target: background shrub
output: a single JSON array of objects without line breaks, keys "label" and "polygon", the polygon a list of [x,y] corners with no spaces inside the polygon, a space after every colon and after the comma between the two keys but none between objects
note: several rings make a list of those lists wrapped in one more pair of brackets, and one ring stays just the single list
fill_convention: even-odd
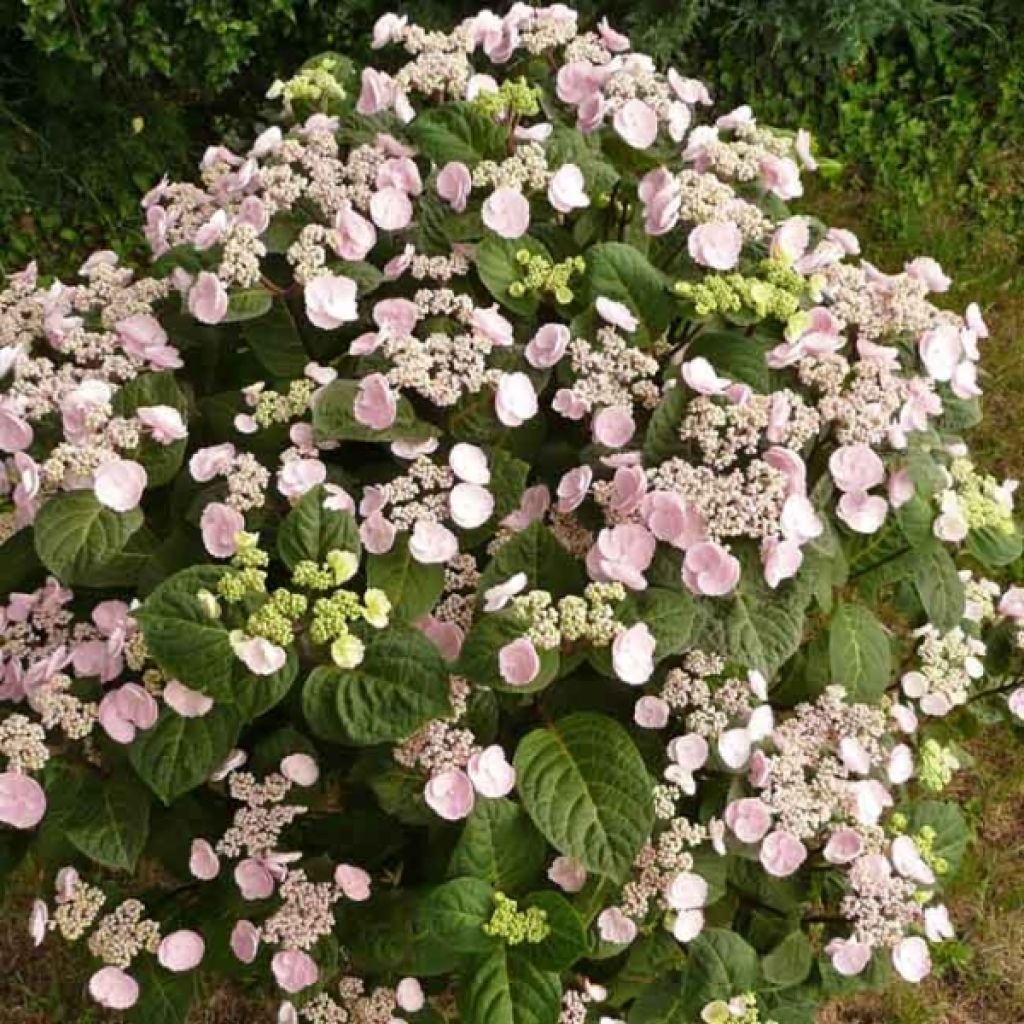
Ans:
[{"label": "background shrub", "polygon": [[[390,5],[374,0],[345,0],[333,5],[310,0],[155,0],[142,4],[118,0],[0,0],[0,259],[7,270],[38,255],[50,270],[68,271],[92,245],[104,241],[123,251],[137,246],[133,218],[138,196],[162,174],[181,175],[197,161],[206,139],[234,134],[228,111],[253,102],[274,78],[291,72],[310,54],[328,48],[366,59],[365,26]],[[672,5],[616,1],[601,10],[631,32],[637,47],[718,83],[727,100],[751,103],[763,120],[814,126],[824,147],[844,165],[844,185],[885,189],[889,231],[937,200],[978,224],[997,223],[1010,235],[1024,224],[1024,116],[1018,101],[1024,81],[1024,8],[1015,0],[979,0],[978,4],[922,0],[682,0]],[[474,11],[478,3],[419,0],[401,7],[424,24],[438,24]],[[589,18],[597,8],[584,2],[580,14]]]}]

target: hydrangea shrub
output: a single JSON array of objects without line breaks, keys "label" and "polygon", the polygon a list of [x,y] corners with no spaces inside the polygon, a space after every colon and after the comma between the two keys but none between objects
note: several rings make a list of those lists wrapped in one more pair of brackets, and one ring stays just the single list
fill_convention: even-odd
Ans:
[{"label": "hydrangea shrub", "polygon": [[142,201],[154,262],[145,276],[98,251],[71,285],[22,270],[0,294],[0,448],[3,452],[0,839],[5,869],[30,857],[45,883],[30,912],[33,943],[81,942],[94,961],[91,997],[146,1024],[183,1022],[204,984],[264,984],[281,1024],[618,1024],[810,1024],[824,999],[893,976],[921,982],[955,932],[942,898],[969,839],[962,809],[942,794],[963,758],[958,739],[980,724],[1024,715],[1019,672],[1024,590],[1000,582],[1021,552],[1013,488],[975,470],[962,435],[980,419],[977,362],[988,329],[976,304],[960,315],[931,302],[951,282],[927,256],[890,275],[860,258],[856,234],[793,210],[816,163],[809,135],[766,128],[746,106],[715,117],[705,85],[656,66],[606,23],[583,31],[570,8],[514,6],[504,18],[485,11],[443,34],[387,14],[373,28],[382,66],[361,71],[328,54],[270,90],[284,110],[245,153],[210,147],[197,184],[162,181]]}]

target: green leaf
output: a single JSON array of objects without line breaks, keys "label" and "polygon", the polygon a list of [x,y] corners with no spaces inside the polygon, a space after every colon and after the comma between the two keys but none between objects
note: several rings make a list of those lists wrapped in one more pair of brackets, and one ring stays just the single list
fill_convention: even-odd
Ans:
[{"label": "green leaf", "polygon": [[618,242],[605,242],[592,247],[585,254],[590,298],[602,296],[624,303],[654,333],[659,333],[666,328],[672,315],[672,305],[663,276],[634,246]]},{"label": "green leaf", "polygon": [[23,591],[32,589],[31,584],[36,580],[42,581],[43,569],[37,554],[32,529],[21,529],[0,545],[0,593],[8,594],[14,591]]},{"label": "green leaf", "polygon": [[494,948],[498,940],[484,933],[483,927],[491,918],[494,908],[492,887],[481,878],[465,877],[452,880],[432,888],[419,899],[417,909],[417,927],[431,934],[436,941],[459,953],[485,953]]},{"label": "green leaf", "polygon": [[198,972],[174,973],[160,967],[152,957],[141,958],[137,971],[133,969],[140,986],[140,999],[129,1013],[127,1019],[136,1024],[186,1024],[191,1009],[198,995]]},{"label": "green leaf", "polygon": [[558,677],[560,662],[560,654],[557,648],[536,647],[540,663],[539,673],[529,684],[513,686],[507,683],[501,675],[499,659],[502,648],[524,635],[526,626],[512,610],[496,613],[486,613],[477,619],[463,643],[455,671],[481,686],[486,686],[499,691],[521,694],[539,692]]},{"label": "green leaf", "polygon": [[[659,928],[648,934],[641,934],[629,948],[625,963],[616,976],[614,982],[610,987],[609,1004],[615,1007],[623,1006],[632,999],[642,1000],[645,994],[655,987],[660,980],[667,978],[683,964],[685,957],[682,948],[667,929]],[[678,996],[678,984],[672,984],[672,992]]]},{"label": "green leaf", "polygon": [[579,713],[563,718],[544,729],[533,730],[520,743],[515,756],[517,783],[524,806],[541,833],[562,853],[574,857],[588,870],[620,881],[627,875],[638,851],[649,835],[653,820],[650,782],[644,763],[627,731],[610,717],[589,713]]},{"label": "green leaf", "polygon": [[698,1013],[703,1006],[716,999],[727,1000],[738,994],[757,990],[760,973],[757,952],[734,931],[712,928],[704,930],[690,945],[688,960],[684,970],[682,990],[684,1002],[688,1009]]},{"label": "green leaf", "polygon": [[576,127],[555,123],[551,135],[545,144],[545,151],[549,168],[556,169],[564,163],[574,163],[583,173],[587,192],[591,195],[610,192],[620,177],[615,168],[605,159],[595,138],[581,133]]},{"label": "green leaf", "polygon": [[429,640],[417,629],[393,624],[387,630],[375,634],[367,641],[364,660],[356,669],[344,670],[322,665],[313,671],[309,680],[317,679],[317,686],[334,686],[338,722],[351,744],[366,745],[405,738],[430,719],[450,714],[448,671],[441,657]]},{"label": "green leaf", "polygon": [[588,938],[583,920],[566,898],[559,893],[546,890],[530,894],[522,903],[522,909],[536,907],[544,912],[546,923],[550,929],[548,936],[540,943],[524,945],[521,953],[536,966],[544,970],[559,972],[567,970],[587,952]]},{"label": "green leaf", "polygon": [[[627,626],[642,622],[647,625],[656,641],[655,661],[659,661],[682,650],[687,644],[692,634],[697,614],[697,602],[689,592],[658,587],[652,587],[644,591],[629,593],[616,612],[616,618]],[[588,654],[591,664],[604,675],[614,676],[610,645],[593,649]]]},{"label": "green leaf", "polygon": [[468,103],[453,103],[426,110],[419,114],[409,127],[409,131],[418,149],[439,167],[451,161],[460,161],[472,167],[482,160],[500,160],[504,158],[507,132],[490,117]]},{"label": "green leaf", "polygon": [[65,827],[67,837],[76,848],[92,860],[107,868],[129,872],[134,870],[147,839],[149,830],[150,797],[130,775],[116,775],[107,780],[91,773],[76,792],[71,818]]},{"label": "green leaf", "polygon": [[201,589],[216,593],[217,583],[229,570],[219,566],[204,565],[192,567],[176,574],[157,586],[134,616],[141,626],[149,654],[168,674],[189,686],[222,700],[232,700],[233,679],[245,671],[232,650],[227,629],[219,619],[210,619],[196,596]]},{"label": "green leaf", "polygon": [[535,967],[529,960],[517,956],[504,946],[500,946],[465,979],[457,994],[461,1024],[556,1024],[560,1011],[562,988],[558,975]]},{"label": "green leaf", "polygon": [[[189,412],[188,401],[178,385],[172,372],[142,374],[125,383],[113,397],[112,404],[115,414],[129,419],[142,407],[165,405],[176,409],[187,423]],[[145,466],[147,474],[147,486],[155,487],[173,480],[181,466],[187,444],[185,439],[163,445],[144,433],[136,449],[125,455]]]},{"label": "green leaf", "polygon": [[914,556],[913,577],[916,590],[930,622],[941,632],[946,632],[958,625],[962,619],[965,606],[964,586],[951,555],[938,540],[916,549]]},{"label": "green leaf", "polygon": [[351,513],[343,511],[334,511],[323,507],[326,494],[322,485],[317,485],[305,494],[286,516],[278,532],[277,541],[278,552],[283,562],[292,570],[300,561],[308,560],[322,564],[328,552],[335,549],[361,555],[361,545],[358,529]]},{"label": "green leaf", "polygon": [[415,622],[431,611],[440,597],[444,587],[444,566],[440,564],[424,564],[413,558],[408,546],[408,536],[403,534],[398,537],[390,551],[382,555],[368,555],[366,559],[367,586],[383,590],[391,602],[394,618],[402,622]]},{"label": "green leaf", "polygon": [[941,430],[958,434],[978,425],[982,419],[981,403],[978,398],[960,399],[952,395],[942,395],[942,415],[939,423]]},{"label": "green leaf", "polygon": [[453,950],[434,940],[432,936],[418,927],[419,918],[416,911],[417,893],[407,888],[375,892],[368,902],[346,904],[344,915],[339,915],[340,932],[338,937],[352,957],[352,964],[359,973],[386,973],[400,976],[411,974],[422,978],[452,972],[463,959]]},{"label": "green leaf", "polygon": [[809,976],[814,960],[814,955],[807,936],[802,931],[793,931],[762,959],[762,969],[765,979],[770,983],[781,988],[791,987],[801,983]]},{"label": "green leaf", "polygon": [[339,685],[338,672],[325,666],[314,670],[308,675],[303,685],[301,701],[304,718],[315,736],[326,741],[341,744],[349,743],[349,737],[339,717],[337,705],[337,693]]},{"label": "green leaf", "polygon": [[244,722],[252,721],[263,715],[282,701],[291,688],[298,673],[298,658],[294,650],[288,648],[286,662],[278,671],[269,675],[257,675],[253,673],[246,673],[236,680],[231,706]]},{"label": "green leaf", "polygon": [[[422,771],[416,767],[408,768],[396,762],[389,747],[380,746],[361,750],[352,773],[352,782],[361,782],[370,788],[383,811],[403,824],[420,825],[436,823],[436,815],[426,804],[424,797],[424,777]],[[342,737],[338,742],[347,742],[340,723],[336,723]],[[403,844],[401,833],[397,831],[398,846]]]},{"label": "green leaf", "polygon": [[737,331],[706,331],[700,333],[686,351],[688,360],[701,356],[707,359],[719,374],[746,383],[758,393],[765,394],[771,391],[771,373],[765,359],[770,346]]},{"label": "green leaf", "polygon": [[702,1007],[697,1007],[691,1014],[686,1005],[678,983],[670,980],[655,980],[654,984],[646,985],[630,1008],[628,1016],[628,1024],[693,1024]]},{"label": "green leaf", "polygon": [[702,643],[763,672],[770,679],[797,650],[802,640],[806,606],[810,595],[801,585],[799,580],[782,584],[776,591],[767,586],[759,569],[745,568],[735,595],[731,602],[713,603],[710,608],[704,609],[705,601],[699,605],[693,643],[700,647]]},{"label": "green leaf", "polygon": [[523,279],[526,269],[518,262],[517,255],[521,251],[551,259],[542,242],[528,236],[509,241],[489,232],[475,249],[474,259],[481,280],[490,293],[504,306],[523,317],[530,317],[537,311],[539,300],[536,292],[527,292],[521,296],[513,296],[509,290],[510,285]]},{"label": "green leaf", "polygon": [[505,582],[519,571],[527,574],[529,589],[547,590],[556,599],[582,590],[586,582],[583,566],[558,541],[550,530],[539,522],[534,522],[500,547],[483,572],[479,588],[480,593],[497,584]]},{"label": "green leaf", "polygon": [[618,617],[628,626],[642,622],[648,626],[656,641],[655,660],[659,661],[668,656],[680,652],[688,643],[691,636],[696,614],[696,599],[687,591],[652,587],[644,591],[631,592],[619,608]]},{"label": "green leaf", "polygon": [[396,440],[423,440],[432,436],[437,432],[434,428],[418,419],[410,402],[403,396],[398,396],[396,418],[392,426],[378,431],[359,423],[355,418],[353,408],[358,392],[359,382],[354,380],[334,380],[322,391],[313,411],[313,427],[318,440],[358,441],[365,442],[390,442]]},{"label": "green leaf", "polygon": [[903,810],[908,819],[908,834],[917,835],[923,827],[934,829],[935,835],[932,851],[935,857],[947,861],[947,871],[939,876],[940,884],[956,875],[966,853],[969,835],[967,823],[963,813],[956,804],[940,801],[920,801]]},{"label": "green leaf", "polygon": [[271,376],[286,379],[301,378],[310,357],[304,346],[294,319],[284,299],[277,299],[272,302],[265,314],[246,322],[242,328],[242,334],[255,356]]},{"label": "green leaf", "polygon": [[476,801],[473,811],[466,821],[461,835],[450,857],[447,874],[453,877],[473,875],[488,882],[495,888],[510,895],[521,893],[541,876],[546,863],[547,845],[519,804],[503,798]]},{"label": "green leaf", "polygon": [[1024,550],[1020,531],[1015,528],[1008,532],[993,527],[982,527],[969,530],[966,542],[969,553],[987,568],[998,568],[1011,564],[1019,558]]},{"label": "green leaf", "polygon": [[834,613],[829,630],[829,656],[832,682],[844,685],[852,699],[868,702],[875,701],[883,695],[889,683],[892,671],[892,655],[888,636],[884,628],[865,605],[839,603]]},{"label": "green leaf", "polygon": [[679,434],[679,430],[688,400],[687,390],[679,385],[666,391],[652,413],[645,435],[643,449],[645,461],[649,464],[657,464],[682,454],[684,447]]},{"label": "green leaf", "polygon": [[342,261],[340,268],[340,273],[356,282],[359,297],[364,297],[376,291],[385,280],[383,273],[371,263],[364,261]]},{"label": "green leaf", "polygon": [[233,291],[229,295],[228,311],[220,323],[242,322],[265,316],[270,310],[273,303],[273,296],[268,290],[262,287],[251,288]]},{"label": "green leaf", "polygon": [[166,805],[185,793],[203,784],[225,759],[235,744],[240,730],[240,721],[233,707],[217,705],[203,717],[185,718],[165,706],[155,726],[151,729],[138,732],[128,751],[129,760],[138,775]]},{"label": "green leaf", "polygon": [[83,490],[60,494],[43,504],[34,522],[35,547],[41,563],[66,585],[88,585],[93,572],[120,553],[131,536],[142,527],[144,518],[141,509],[137,508],[125,513],[118,513],[100,504],[92,491]]}]

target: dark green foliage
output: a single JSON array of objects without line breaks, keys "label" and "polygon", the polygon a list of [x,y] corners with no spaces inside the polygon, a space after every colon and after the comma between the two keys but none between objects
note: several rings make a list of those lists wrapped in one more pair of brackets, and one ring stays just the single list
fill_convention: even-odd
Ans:
[{"label": "dark green foliage", "polygon": [[[144,245],[135,229],[138,198],[164,173],[184,177],[212,137],[244,145],[260,116],[256,101],[275,78],[292,74],[310,54],[329,49],[368,60],[369,26],[389,5],[376,0],[349,0],[329,5],[310,0],[195,0],[133,4],[118,0],[0,0],[0,269],[16,269],[35,256],[45,270],[69,275],[88,251],[100,244],[131,252]],[[579,3],[581,16],[604,15],[630,34],[636,47],[716,85],[719,104],[751,102],[760,118],[770,123],[802,123],[818,135],[820,151],[842,162],[848,183],[877,186],[892,196],[891,214],[898,223],[940,197],[955,211],[1014,230],[1024,222],[1020,143],[1024,130],[1019,97],[1024,80],[1024,7],[1015,0],[682,0],[673,4]],[[478,5],[420,0],[401,9],[426,26],[444,24],[477,11]]]}]

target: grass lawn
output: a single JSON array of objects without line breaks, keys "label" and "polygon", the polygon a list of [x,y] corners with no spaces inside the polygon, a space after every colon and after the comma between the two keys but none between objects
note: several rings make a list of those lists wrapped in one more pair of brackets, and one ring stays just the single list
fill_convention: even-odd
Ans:
[{"label": "grass lawn", "polygon": [[[961,940],[949,945],[946,959],[933,978],[919,988],[900,983],[884,996],[869,996],[822,1008],[818,1024],[1017,1024],[1024,1019],[1024,785],[1024,743],[994,731],[971,744],[974,763],[961,774],[957,784],[978,838],[949,901]],[[959,309],[972,299],[980,303],[993,334],[984,347],[985,422],[972,438],[976,457],[989,471],[1024,478],[1024,425],[1022,421],[1024,363],[1017,354],[1018,339],[1024,332],[1024,274],[1017,244],[996,226],[981,227],[960,221],[941,203],[919,211],[902,211],[898,219],[882,200],[868,193],[844,192],[835,187],[817,192],[806,205],[830,223],[856,229],[871,259],[884,270],[897,270],[905,260],[921,254],[933,255],[955,279],[948,301]],[[32,949],[24,929],[34,881],[23,876],[0,908],[0,1020],[5,1024],[98,1024],[119,1019],[96,1008],[84,992],[85,960],[77,951],[52,938],[40,952]],[[191,1024],[270,1024],[274,1015],[266,1003],[252,1001],[239,994],[221,992],[204,999]]]}]

